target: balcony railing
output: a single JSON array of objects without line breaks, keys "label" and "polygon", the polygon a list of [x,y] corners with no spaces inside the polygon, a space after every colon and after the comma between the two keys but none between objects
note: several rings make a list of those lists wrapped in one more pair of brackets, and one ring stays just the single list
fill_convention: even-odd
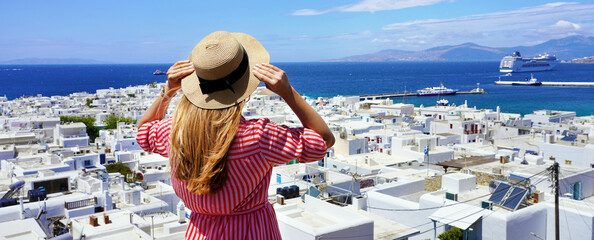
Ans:
[{"label": "balcony railing", "polygon": [[96,197],[92,197],[94,198],[80,200],[71,202],[65,202],[65,208],[69,210],[74,209],[90,206],[94,205],[97,203],[97,199]]}]

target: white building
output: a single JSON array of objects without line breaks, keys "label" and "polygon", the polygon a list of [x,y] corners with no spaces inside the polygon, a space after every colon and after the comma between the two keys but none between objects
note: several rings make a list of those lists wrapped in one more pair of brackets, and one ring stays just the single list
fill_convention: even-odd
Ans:
[{"label": "white building", "polygon": [[65,148],[76,147],[80,147],[89,146],[89,137],[86,132],[86,125],[79,122],[74,123],[60,124],[54,128],[54,143]]}]

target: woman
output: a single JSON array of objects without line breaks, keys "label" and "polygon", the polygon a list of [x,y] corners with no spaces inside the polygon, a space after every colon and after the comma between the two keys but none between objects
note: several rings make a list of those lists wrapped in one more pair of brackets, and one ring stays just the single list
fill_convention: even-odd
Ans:
[{"label": "woman", "polygon": [[[169,158],[172,171],[172,184],[176,193],[192,211],[185,239],[281,239],[273,207],[267,200],[273,164],[282,164],[295,159],[301,162],[320,161],[326,153],[326,149],[334,144],[334,137],[324,121],[291,86],[285,73],[269,63],[269,55],[260,43],[251,36],[241,33],[215,32],[202,39],[190,54],[190,60],[177,62],[167,71],[168,81],[164,89],[139,122],[137,141],[144,150],[154,152]],[[291,128],[273,123],[266,118],[247,120],[241,116],[242,108],[262,80],[267,88],[281,96],[300,119],[305,128]],[[171,118],[163,119],[170,100],[180,87],[183,94]]]}]

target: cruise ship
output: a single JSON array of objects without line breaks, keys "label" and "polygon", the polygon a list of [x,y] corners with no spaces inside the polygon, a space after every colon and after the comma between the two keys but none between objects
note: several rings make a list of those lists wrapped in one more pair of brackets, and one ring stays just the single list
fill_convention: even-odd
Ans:
[{"label": "cruise ship", "polygon": [[516,51],[510,56],[506,56],[501,60],[500,67],[500,72],[510,73],[513,72],[526,72],[543,71],[547,71],[552,69],[558,64],[556,57],[546,54],[533,58],[522,58],[520,52]]}]

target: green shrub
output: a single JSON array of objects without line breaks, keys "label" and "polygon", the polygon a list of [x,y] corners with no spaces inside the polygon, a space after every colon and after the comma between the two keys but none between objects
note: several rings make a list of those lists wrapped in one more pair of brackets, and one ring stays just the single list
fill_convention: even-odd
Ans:
[{"label": "green shrub", "polygon": [[94,124],[96,119],[93,117],[87,116],[89,117],[71,116],[60,116],[60,120],[62,123],[75,122],[81,122],[85,124],[86,126],[86,130],[87,134],[89,137],[91,142],[95,142],[94,141],[99,135],[99,128],[97,128]]},{"label": "green shrub", "polygon": [[441,234],[437,237],[441,240],[462,240],[463,236],[462,232],[459,228],[455,227],[454,227],[446,231]]},{"label": "green shrub", "polygon": [[107,116],[105,121],[103,122],[107,125],[103,128],[106,129],[117,129],[117,123],[119,122],[123,122],[127,124],[132,124],[136,123],[136,120],[131,118],[122,117],[113,115],[108,115],[110,116]]}]

